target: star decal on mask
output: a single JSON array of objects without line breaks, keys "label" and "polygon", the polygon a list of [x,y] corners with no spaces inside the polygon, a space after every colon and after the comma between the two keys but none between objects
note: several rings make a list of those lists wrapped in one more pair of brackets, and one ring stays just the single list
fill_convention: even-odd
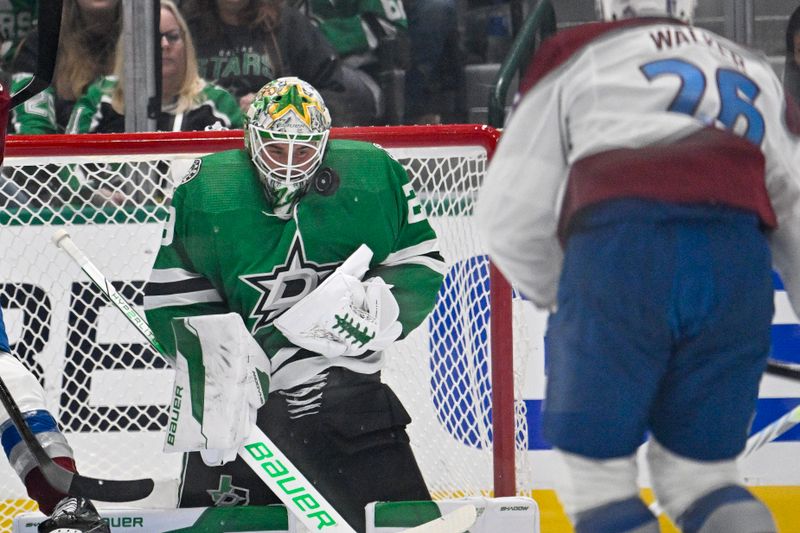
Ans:
[{"label": "star decal on mask", "polygon": [[311,96],[305,93],[299,84],[290,84],[280,91],[278,96],[274,98],[274,102],[269,106],[268,113],[275,120],[279,119],[289,112],[293,111],[301,121],[310,127],[312,118],[310,108],[316,107],[321,113],[322,111],[318,102]]},{"label": "star decal on mask", "polygon": [[256,320],[250,332],[254,334],[261,328],[270,325],[277,317],[317,287],[319,283],[339,266],[339,262],[320,264],[307,260],[305,254],[300,236],[296,234],[284,264],[276,265],[271,272],[240,276],[241,280],[262,293],[248,317]]}]

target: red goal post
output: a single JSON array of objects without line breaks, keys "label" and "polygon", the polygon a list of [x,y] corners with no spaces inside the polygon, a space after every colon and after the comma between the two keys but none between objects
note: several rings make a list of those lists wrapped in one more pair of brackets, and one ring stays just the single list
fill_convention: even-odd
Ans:
[{"label": "red goal post", "polygon": [[[199,155],[243,147],[241,130],[169,133],[9,136],[6,147],[6,161],[2,179],[20,189],[20,197],[0,208],[0,245],[7,251],[0,267],[0,301],[7,313],[12,346],[43,380],[50,405],[75,448],[79,465],[87,475],[124,478],[149,474],[141,471],[114,471],[114,461],[101,464],[104,450],[85,450],[85,443],[113,434],[104,446],[120,446],[117,434],[132,433],[131,440],[153,430],[146,422],[162,415],[157,405],[144,405],[148,391],[124,390],[128,382],[153,379],[165,370],[152,363],[145,343],[119,332],[125,326],[105,310],[78,271],[49,244],[49,236],[59,225],[72,226],[69,231],[122,293],[140,305],[142,284],[157,247],[150,226],[159,226],[179,168],[186,168]],[[409,354],[391,355],[386,359],[408,360],[409,369],[387,369],[384,374],[412,414],[411,440],[434,496],[445,497],[479,493],[500,496],[516,494],[520,451],[527,450],[527,432],[520,380],[520,335],[514,328],[512,289],[492,265],[488,265],[469,221],[472,206],[499,136],[497,129],[478,125],[447,125],[356,128],[334,128],[330,138],[362,140],[382,145],[405,166],[443,242],[443,254],[455,256],[439,302],[422,337],[410,340]],[[125,205],[115,206],[83,194],[91,181],[103,180],[131,196]],[[0,468],[0,505],[25,500],[20,487]],[[428,415],[416,413],[417,403],[430,400],[434,428],[414,426]],[[467,463],[466,469],[481,470],[487,461],[491,479],[487,486],[483,475],[460,471],[465,465],[444,464],[448,461]],[[137,267],[114,256],[123,239],[139,239],[124,243]],[[430,447],[445,448],[428,457],[426,440],[441,432],[443,441]],[[103,359],[102,363],[85,364],[78,357]],[[405,372],[422,372],[414,385]],[[455,478],[440,482],[439,474]]]}]

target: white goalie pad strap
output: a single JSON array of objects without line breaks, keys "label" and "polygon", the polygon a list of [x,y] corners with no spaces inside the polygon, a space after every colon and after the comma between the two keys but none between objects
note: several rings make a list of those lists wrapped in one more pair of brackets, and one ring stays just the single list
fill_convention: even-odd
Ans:
[{"label": "white goalie pad strap", "polygon": [[245,441],[255,420],[257,410],[266,400],[269,386],[270,362],[259,345],[251,335],[237,313],[173,319],[176,342],[176,371],[168,430],[164,448],[166,452],[202,451],[204,460],[212,467],[234,459],[241,443]]}]

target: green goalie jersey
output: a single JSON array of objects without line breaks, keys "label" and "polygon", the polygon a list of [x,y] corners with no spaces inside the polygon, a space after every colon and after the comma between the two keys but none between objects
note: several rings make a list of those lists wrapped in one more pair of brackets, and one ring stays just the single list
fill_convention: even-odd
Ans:
[{"label": "green goalie jersey", "polygon": [[343,366],[362,373],[378,372],[384,354],[368,352],[360,357],[327,358],[292,345],[272,324],[277,317],[310,292],[362,244],[368,244],[374,254],[365,278],[380,276],[390,285],[399,305],[404,335],[417,327],[431,310],[444,272],[444,263],[439,252],[437,240],[403,167],[380,148],[364,142],[331,140],[320,168],[288,221],[274,215],[264,195],[254,166],[245,150],[226,151],[198,159],[175,192],[162,243],[144,294],[146,316],[159,341],[173,357],[175,348],[170,319],[177,317],[232,312],[238,313],[272,361],[272,391],[299,385],[331,366]]}]

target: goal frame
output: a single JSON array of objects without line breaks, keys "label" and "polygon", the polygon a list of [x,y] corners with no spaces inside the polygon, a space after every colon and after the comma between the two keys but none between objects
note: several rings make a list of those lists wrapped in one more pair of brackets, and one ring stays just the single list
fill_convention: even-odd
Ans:
[{"label": "goal frame", "polygon": [[[6,139],[5,158],[46,158],[65,154],[82,157],[117,155],[131,155],[205,154],[233,149],[240,149],[244,146],[242,130],[211,130],[213,131],[66,135],[11,135]],[[494,264],[490,263],[490,336],[492,399],[492,443],[494,496],[516,496],[516,466],[512,302],[512,289]],[[487,160],[492,159],[501,131],[486,125],[463,124],[456,125],[396,126],[332,128],[330,138],[356,140],[383,144],[394,148],[415,147],[479,146],[485,148]]]}]

